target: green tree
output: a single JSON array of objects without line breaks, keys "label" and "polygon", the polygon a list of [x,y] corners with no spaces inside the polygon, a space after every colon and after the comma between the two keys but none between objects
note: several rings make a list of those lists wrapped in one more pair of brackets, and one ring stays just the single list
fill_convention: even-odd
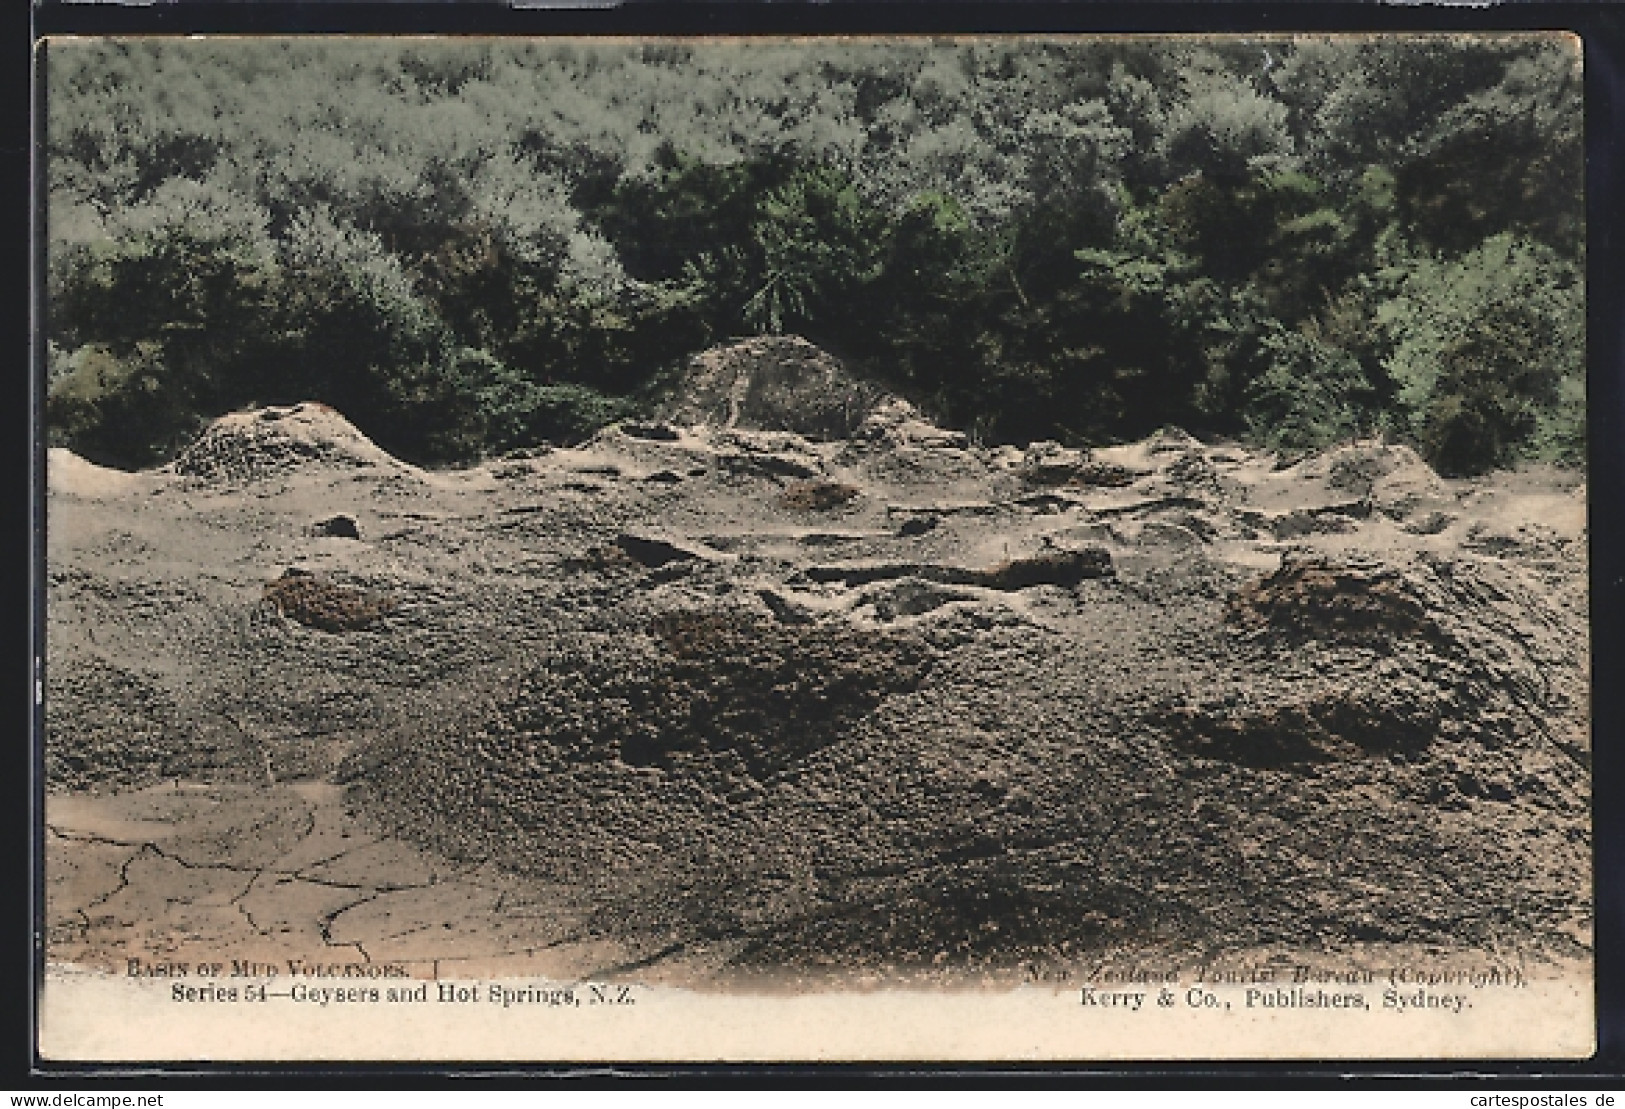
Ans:
[{"label": "green tree", "polygon": [[761,258],[759,283],[741,309],[745,321],[753,330],[780,333],[788,327],[803,327],[861,292],[880,273],[883,221],[863,200],[844,174],[828,167],[812,167],[797,171],[786,183],[765,193],[758,201],[750,233]]},{"label": "green tree", "polygon": [[1376,315],[1394,341],[1384,365],[1397,385],[1396,400],[1409,432],[1436,466],[1450,473],[1473,473],[1540,450],[1574,452],[1582,437],[1574,401],[1584,387],[1584,292],[1574,266],[1549,247],[1501,234],[1457,259],[1414,257],[1388,275],[1395,287]]},{"label": "green tree", "polygon": [[1243,418],[1250,438],[1265,445],[1293,450],[1316,449],[1372,431],[1379,409],[1375,402],[1377,392],[1358,358],[1313,336],[1274,327],[1258,344],[1264,365],[1247,383]]}]

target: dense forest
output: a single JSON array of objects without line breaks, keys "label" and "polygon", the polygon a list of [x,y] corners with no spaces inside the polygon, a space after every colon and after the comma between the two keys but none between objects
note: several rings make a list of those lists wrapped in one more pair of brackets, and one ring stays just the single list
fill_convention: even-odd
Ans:
[{"label": "dense forest", "polygon": [[734,337],[775,331],[802,335],[983,441],[1118,442],[1167,425],[1296,451],[1373,433],[1413,443],[1444,473],[1470,474],[1532,458],[1576,462],[1584,455],[1582,93],[1577,42],[1563,35],[1339,38],[803,41],[55,40],[48,50],[48,424],[51,437],[97,461],[129,467],[160,462],[208,418],[250,404],[318,400],[334,405],[391,452],[424,464],[455,464],[541,441],[571,441],[654,402],[689,354]]}]

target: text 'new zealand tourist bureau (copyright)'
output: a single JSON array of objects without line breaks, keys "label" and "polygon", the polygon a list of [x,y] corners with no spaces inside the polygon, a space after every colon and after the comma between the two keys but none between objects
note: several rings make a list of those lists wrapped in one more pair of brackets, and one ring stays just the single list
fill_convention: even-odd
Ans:
[{"label": "text 'new zealand tourist bureau (copyright)'", "polygon": [[1268,964],[1237,969],[1157,970],[1104,971],[1091,976],[1090,983],[1076,987],[1082,1007],[1135,1014],[1147,1008],[1233,1011],[1237,1009],[1278,1010],[1313,1010],[1403,1013],[1420,1010],[1460,1013],[1473,1007],[1475,996],[1485,991],[1522,990],[1528,983],[1522,967],[1493,965],[1471,968],[1438,968],[1399,966],[1383,969],[1355,968],[1329,969],[1303,965]]}]

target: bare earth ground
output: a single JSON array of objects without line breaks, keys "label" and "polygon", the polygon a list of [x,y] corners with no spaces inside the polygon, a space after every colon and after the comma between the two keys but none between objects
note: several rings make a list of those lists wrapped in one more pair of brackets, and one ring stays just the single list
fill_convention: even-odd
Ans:
[{"label": "bare earth ground", "polygon": [[809,439],[751,415],[743,387],[709,424],[621,425],[578,449],[542,450],[461,472],[427,473],[388,458],[334,412],[311,405],[228,416],[164,471],[119,474],[55,450],[50,458],[46,857],[49,959],[117,969],[128,956],[406,963],[417,973],[615,975],[688,984],[847,973],[951,979],[1160,952],[1205,959],[1258,951],[1492,953],[1567,960],[1589,957],[1591,925],[1584,488],[1577,474],[1545,469],[1444,482],[1404,447],[1357,443],[1297,462],[1171,433],[1097,452],[978,448],[871,397],[838,439]]}]

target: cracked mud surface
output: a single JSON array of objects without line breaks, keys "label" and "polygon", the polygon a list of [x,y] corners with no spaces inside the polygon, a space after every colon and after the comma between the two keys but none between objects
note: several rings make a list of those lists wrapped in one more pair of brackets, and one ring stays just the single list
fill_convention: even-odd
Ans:
[{"label": "cracked mud surface", "polygon": [[522,894],[500,874],[477,868],[451,867],[399,841],[378,838],[361,829],[346,812],[335,786],[311,783],[263,788],[221,783],[163,785],[102,797],[54,796],[48,806],[46,841],[48,943],[60,960],[121,969],[128,958],[189,963],[227,958],[285,966],[290,958],[326,965],[398,963],[425,975],[478,974],[493,964],[514,973],[582,974],[604,963],[603,944],[569,936],[580,931],[581,911],[569,909],[570,892],[534,885]]},{"label": "cracked mud surface", "polygon": [[335,414],[311,406],[229,416],[172,469],[121,475],[57,451],[50,455],[46,857],[51,960],[118,967],[127,956],[410,963],[415,973],[627,974],[674,982],[845,970],[948,977],[1139,951],[1348,950],[1367,945],[1585,958],[1591,923],[1583,486],[1575,475],[1543,470],[1443,482],[1404,448],[1364,443],[1286,465],[1267,455],[1172,434],[1100,451],[981,449],[883,402],[843,440],[737,427],[623,426],[578,449],[540,450],[459,473],[423,473],[383,455]]}]

